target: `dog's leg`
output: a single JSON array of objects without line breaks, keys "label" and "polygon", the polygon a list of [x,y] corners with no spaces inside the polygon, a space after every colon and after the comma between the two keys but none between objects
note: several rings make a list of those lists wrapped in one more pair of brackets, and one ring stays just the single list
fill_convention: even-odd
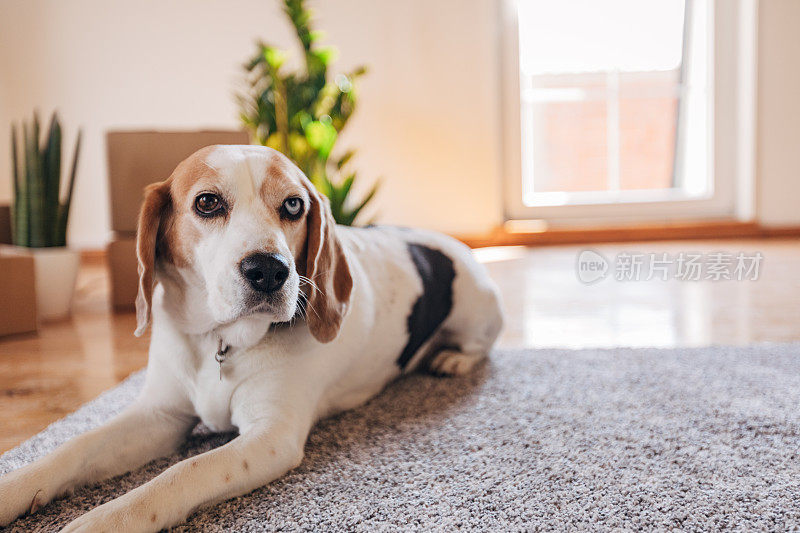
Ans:
[{"label": "dog's leg", "polygon": [[166,455],[176,449],[193,425],[191,417],[178,417],[148,405],[136,403],[104,425],[68,441],[46,456],[0,478],[0,526],[6,525],[22,514],[34,511],[54,498],[67,492],[78,486],[126,472],[144,464],[155,458]]},{"label": "dog's leg", "polygon": [[225,445],[174,465],[152,480],[120,497],[96,508],[67,525],[63,532],[118,531],[157,531],[180,523],[197,508],[247,493],[279,477],[299,464],[303,455],[303,447],[310,424],[278,423],[257,423]]}]

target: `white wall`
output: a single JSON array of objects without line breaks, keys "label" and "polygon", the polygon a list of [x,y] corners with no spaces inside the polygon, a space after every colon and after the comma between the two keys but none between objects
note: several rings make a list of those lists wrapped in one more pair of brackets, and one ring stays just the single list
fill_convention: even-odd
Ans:
[{"label": "white wall", "polygon": [[759,23],[757,133],[756,180],[758,220],[766,225],[775,226],[800,225],[800,134],[800,33],[800,0],[760,0]]},{"label": "white wall", "polygon": [[[11,197],[8,122],[27,117],[35,107],[45,116],[56,107],[69,134],[82,124],[85,140],[72,213],[69,241],[77,247],[101,247],[108,238],[109,222],[103,133],[110,128],[176,128],[239,127],[233,94],[241,77],[240,65],[251,55],[257,37],[296,51],[292,33],[276,0],[138,0],[134,3],[99,0],[5,0],[0,6],[0,202]],[[338,46],[342,55],[335,68],[343,71],[363,62],[372,69],[361,85],[361,105],[339,146],[359,148],[357,165],[363,178],[384,177],[384,183],[377,206],[380,222],[412,224],[454,233],[474,233],[488,230],[500,222],[498,93],[496,69],[496,10],[494,0],[406,0],[399,2],[368,0],[328,0],[315,2],[318,16],[317,27],[328,32],[326,42]]]},{"label": "white wall", "polygon": [[[3,0],[0,4],[0,203],[11,197],[8,123],[28,116],[35,106],[45,115],[58,107],[69,135],[80,124],[84,127],[85,141],[70,228],[70,242],[77,247],[100,247],[107,241],[109,224],[103,133],[110,128],[174,128],[239,127],[233,94],[241,77],[240,64],[250,56],[257,37],[294,50],[294,38],[276,0],[138,0],[134,2],[95,0]],[[496,0],[316,0],[317,25],[341,51],[338,71],[365,62],[372,70],[362,83],[360,107],[339,146],[359,148],[357,164],[363,179],[385,178],[376,208],[381,222],[417,225],[459,234],[482,233],[501,222],[499,91]],[[800,0],[761,0],[759,10],[756,217],[767,225],[800,224],[796,198],[800,197],[800,38]]]}]

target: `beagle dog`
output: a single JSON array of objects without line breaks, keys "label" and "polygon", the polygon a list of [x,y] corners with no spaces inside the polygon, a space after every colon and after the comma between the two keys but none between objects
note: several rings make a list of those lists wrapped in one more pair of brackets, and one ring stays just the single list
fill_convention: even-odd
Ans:
[{"label": "beagle dog", "polygon": [[301,463],[305,441],[316,420],[363,404],[396,378],[419,367],[441,375],[464,375],[488,354],[503,324],[497,289],[466,247],[451,238],[428,231],[378,226],[355,228],[336,226],[327,201],[296,166],[280,153],[263,146],[207,146],[183,161],[166,181],[148,186],[140,213],[137,241],[140,280],[137,301],[137,336],[142,334],[153,317],[146,381],[137,401],[106,424],[65,443],[49,455],[0,478],[0,526],[79,486],[124,473],[175,450],[199,420],[213,431],[238,430],[239,435],[225,445],[176,464],[147,483],[88,512],[65,527],[64,531],[156,531],[183,522],[193,510],[251,491],[274,480]]}]

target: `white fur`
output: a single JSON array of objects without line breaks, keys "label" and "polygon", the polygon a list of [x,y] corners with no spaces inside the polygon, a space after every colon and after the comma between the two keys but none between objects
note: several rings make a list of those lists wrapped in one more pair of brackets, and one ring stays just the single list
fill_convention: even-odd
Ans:
[{"label": "white fur", "polygon": [[[153,324],[146,383],[138,401],[109,423],[62,445],[55,452],[0,479],[0,526],[82,484],[123,473],[174,450],[199,419],[215,431],[238,429],[240,435],[224,446],[176,464],[146,484],[91,511],[69,524],[64,531],[155,531],[181,522],[196,508],[248,492],[275,479],[299,464],[308,432],[317,419],[363,404],[401,373],[396,361],[408,338],[407,319],[423,285],[406,249],[408,240],[441,250],[454,261],[453,308],[431,343],[439,341],[461,349],[434,360],[435,370],[447,373],[466,371],[488,353],[503,324],[497,294],[483,267],[474,261],[468,248],[445,236],[425,231],[390,228],[352,229],[336,228],[352,273],[353,287],[349,310],[337,338],[326,345],[315,341],[304,322],[273,326],[294,315],[294,300],[288,297],[283,308],[240,317],[242,284],[236,264],[248,250],[268,248],[296,257],[278,228],[259,226],[255,196],[264,172],[265,148],[219,148],[206,162],[224,174],[237,203],[227,226],[209,233],[195,246],[200,271],[160,269],[153,304]],[[214,355],[220,335],[232,348],[220,379]],[[298,280],[295,271],[287,282],[286,294],[296,294]],[[419,352],[405,371],[418,366],[423,354]],[[179,291],[181,280],[190,284],[190,291]]]}]

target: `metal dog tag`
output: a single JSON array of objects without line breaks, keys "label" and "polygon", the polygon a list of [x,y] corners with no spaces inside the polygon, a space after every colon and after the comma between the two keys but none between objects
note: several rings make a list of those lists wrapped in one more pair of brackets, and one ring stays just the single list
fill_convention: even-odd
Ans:
[{"label": "metal dog tag", "polygon": [[220,337],[217,351],[215,355],[215,359],[219,364],[219,376],[220,382],[222,379],[222,366],[223,362],[227,359],[227,354],[230,346],[225,346],[223,350],[223,341]]}]

